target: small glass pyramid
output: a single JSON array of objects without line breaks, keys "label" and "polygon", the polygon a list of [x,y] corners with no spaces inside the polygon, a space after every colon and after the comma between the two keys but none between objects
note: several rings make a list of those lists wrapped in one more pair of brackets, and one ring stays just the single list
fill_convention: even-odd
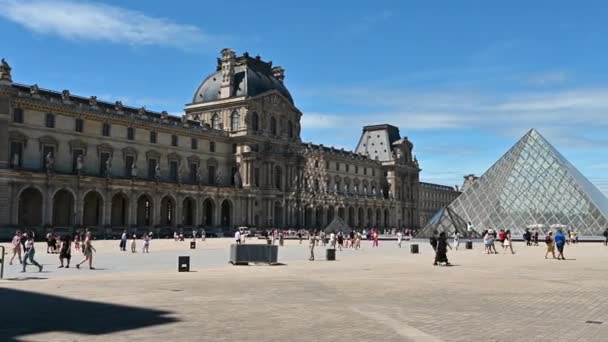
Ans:
[{"label": "small glass pyramid", "polygon": [[426,237],[432,235],[433,231],[444,231],[451,235],[457,229],[463,237],[469,236],[476,237],[485,229],[510,230],[513,237],[521,237],[525,229],[536,230],[542,235],[552,229],[576,230],[581,236],[600,236],[608,225],[608,199],[549,143],[540,133],[533,129],[528,132],[505,154],[453,202],[446,208],[440,210],[421,231],[417,236]]}]

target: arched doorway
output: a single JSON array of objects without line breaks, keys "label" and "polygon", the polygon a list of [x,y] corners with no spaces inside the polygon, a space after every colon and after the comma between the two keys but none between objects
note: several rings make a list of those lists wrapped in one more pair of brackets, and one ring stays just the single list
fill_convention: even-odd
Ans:
[{"label": "arched doorway", "polygon": [[43,200],[41,192],[33,187],[23,190],[19,198],[18,211],[18,224],[28,227],[38,227],[42,225],[42,210]]},{"label": "arched doorway", "polygon": [[283,226],[283,208],[280,202],[275,202],[274,207],[274,219],[273,223],[276,228],[282,228]]},{"label": "arched doorway", "polygon": [[111,214],[111,226],[116,227],[122,227],[127,226],[128,208],[128,199],[126,195],[122,193],[117,193],[112,197]]},{"label": "arched doorway", "polygon": [[85,195],[83,203],[83,219],[82,221],[85,226],[100,226],[102,222],[102,218],[103,200],[101,196],[98,192],[94,191],[90,191]]},{"label": "arched doorway", "polygon": [[358,213],[358,225],[360,228],[364,228],[365,224],[365,217],[364,210],[363,208],[359,208]]},{"label": "arched doorway", "polygon": [[53,226],[58,227],[68,227],[72,225],[74,221],[74,198],[71,192],[64,189],[57,192],[54,196],[53,201]]},{"label": "arched doorway", "polygon": [[137,225],[140,227],[144,227],[151,226],[152,222],[153,204],[151,198],[147,195],[143,195],[139,197],[137,204]]},{"label": "arched doorway", "polygon": [[175,223],[175,203],[170,196],[166,196],[162,198],[161,203],[160,224],[166,226],[173,226]]},{"label": "arched doorway", "polygon": [[339,209],[338,207],[338,217],[339,217],[343,220],[345,220],[345,209],[344,207],[340,207]]},{"label": "arched doorway", "polygon": [[348,212],[348,223],[349,227],[354,228],[355,228],[355,220],[354,222],[355,216],[355,211],[353,207],[349,207]]},{"label": "arched doorway", "polygon": [[232,210],[232,206],[229,200],[225,200],[222,202],[221,209],[221,225],[224,227],[228,227],[231,225],[232,219],[231,221]]},{"label": "arched doorway", "polygon": [[315,224],[316,226],[315,228],[321,229],[324,228],[323,225],[323,209],[321,206],[317,206],[315,214],[316,220]]},{"label": "arched doorway", "polygon": [[188,197],[184,199],[182,207],[182,225],[187,226],[194,226],[195,208],[195,203],[193,199],[189,197]]},{"label": "arched doorway", "polygon": [[208,198],[204,200],[203,205],[202,221],[205,227],[212,227],[214,224],[214,218],[215,206],[214,201]]}]

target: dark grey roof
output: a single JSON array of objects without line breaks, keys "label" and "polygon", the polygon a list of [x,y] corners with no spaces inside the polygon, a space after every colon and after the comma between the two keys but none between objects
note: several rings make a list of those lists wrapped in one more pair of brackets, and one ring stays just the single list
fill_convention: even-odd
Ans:
[{"label": "dark grey roof", "polygon": [[[235,71],[233,87],[233,93],[235,97],[245,96],[252,97],[271,90],[276,90],[284,96],[293,104],[293,100],[289,92],[282,82],[272,76],[269,70],[259,70],[259,68],[253,68],[248,64],[235,66]],[[221,75],[221,71],[216,71],[204,80],[195,92],[192,103],[201,103],[215,101],[220,99]]]}]

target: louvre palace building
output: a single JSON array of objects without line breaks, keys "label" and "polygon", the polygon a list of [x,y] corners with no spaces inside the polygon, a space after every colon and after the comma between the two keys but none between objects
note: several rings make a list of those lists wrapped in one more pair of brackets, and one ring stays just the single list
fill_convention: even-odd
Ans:
[{"label": "louvre palace building", "polygon": [[417,228],[434,212],[450,203],[459,193],[457,189],[419,182],[419,163],[412,153],[413,143],[400,135],[398,128],[387,124],[365,126],[354,152],[300,141],[301,113],[284,83],[284,69],[247,54],[238,57],[231,49],[223,49],[217,61],[216,70],[199,85],[181,117],[124,105],[119,101],[111,103],[72,94],[68,90],[54,91],[13,82],[14,72],[5,60],[0,67],[0,235],[6,237],[16,228],[43,229],[89,227],[98,230],[130,228],[135,230],[254,227],[261,228],[322,228],[338,216],[352,228]]}]

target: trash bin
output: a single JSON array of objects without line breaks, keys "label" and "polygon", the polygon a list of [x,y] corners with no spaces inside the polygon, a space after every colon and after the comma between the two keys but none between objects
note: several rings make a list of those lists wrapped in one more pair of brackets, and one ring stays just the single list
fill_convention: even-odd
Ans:
[{"label": "trash bin", "polygon": [[418,254],[419,252],[419,245],[417,244],[411,244],[410,247],[411,253],[414,254]]},{"label": "trash bin", "polygon": [[466,244],[466,249],[473,249],[473,242],[471,241],[467,241]]},{"label": "trash bin", "polygon": [[196,247],[196,243],[195,241],[191,241],[190,244],[190,249],[195,249]]},{"label": "trash bin", "polygon": [[178,272],[189,272],[190,270],[190,257],[188,256],[179,256],[178,259]]},{"label": "trash bin", "polygon": [[267,239],[267,245],[271,245],[272,243],[270,239]]},{"label": "trash bin", "polygon": [[326,252],[326,260],[331,261],[335,261],[335,254],[336,250],[334,249],[327,249]]},{"label": "trash bin", "polygon": [[279,245],[282,246],[284,245],[284,240],[283,239],[279,239]]}]

